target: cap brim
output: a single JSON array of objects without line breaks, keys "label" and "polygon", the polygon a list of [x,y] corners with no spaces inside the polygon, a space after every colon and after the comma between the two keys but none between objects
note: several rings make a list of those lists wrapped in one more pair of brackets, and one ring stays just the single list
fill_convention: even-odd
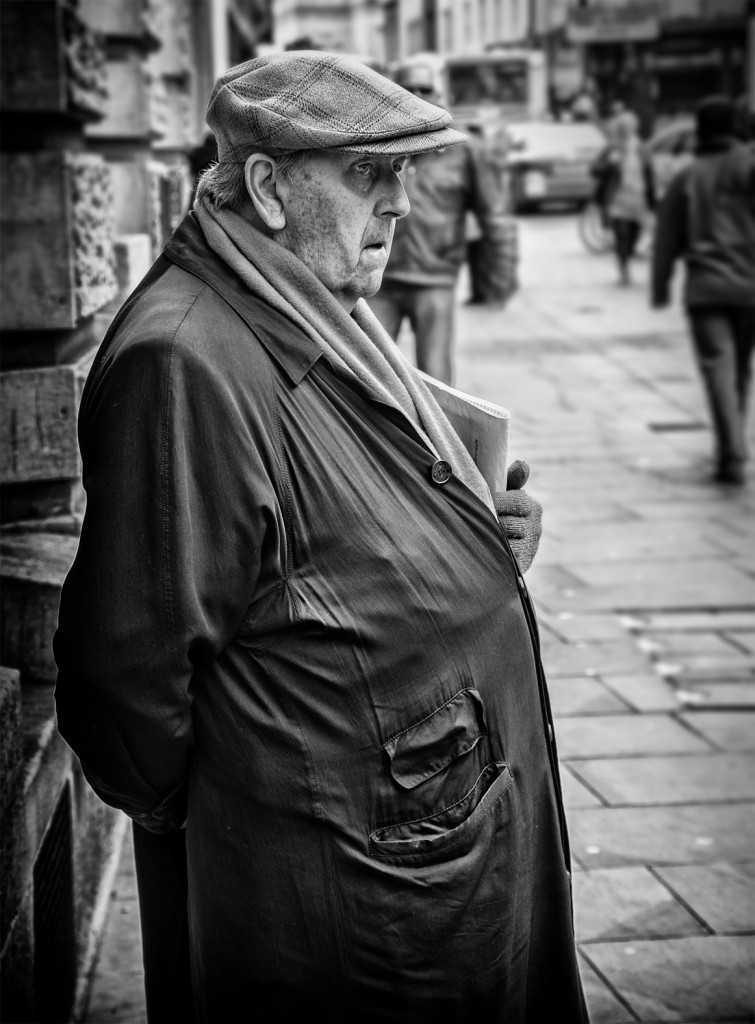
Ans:
[{"label": "cap brim", "polygon": [[432,131],[358,144],[346,145],[328,148],[338,151],[371,154],[404,155],[414,155],[432,151],[467,142],[469,136],[452,128],[448,127]]}]

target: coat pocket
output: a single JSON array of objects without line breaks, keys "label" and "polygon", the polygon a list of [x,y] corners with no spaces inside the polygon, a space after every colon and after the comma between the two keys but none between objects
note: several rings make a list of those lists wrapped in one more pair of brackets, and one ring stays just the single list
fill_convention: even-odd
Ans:
[{"label": "coat pocket", "polygon": [[458,801],[428,816],[376,829],[370,836],[370,850],[373,856],[396,863],[431,863],[441,856],[462,856],[471,849],[484,822],[511,785],[513,778],[505,762],[494,762],[485,767],[470,790]]},{"label": "coat pocket", "polygon": [[476,689],[466,688],[457,693],[444,704],[418,722],[391,737],[382,745],[390,761],[390,771],[393,778],[403,788],[410,789],[436,774],[456,759],[471,751],[487,733],[481,696]]}]

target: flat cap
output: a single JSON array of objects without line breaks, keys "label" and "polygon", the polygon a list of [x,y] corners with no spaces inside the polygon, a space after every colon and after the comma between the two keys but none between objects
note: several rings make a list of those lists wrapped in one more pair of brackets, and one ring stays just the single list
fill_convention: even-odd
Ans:
[{"label": "flat cap", "polygon": [[376,154],[417,154],[464,142],[468,137],[450,127],[450,113],[414,95],[354,58],[334,53],[301,50],[264,56],[231,68],[219,78],[210,97],[206,118],[217,139],[219,162],[241,162],[258,149],[287,152],[314,149]]}]

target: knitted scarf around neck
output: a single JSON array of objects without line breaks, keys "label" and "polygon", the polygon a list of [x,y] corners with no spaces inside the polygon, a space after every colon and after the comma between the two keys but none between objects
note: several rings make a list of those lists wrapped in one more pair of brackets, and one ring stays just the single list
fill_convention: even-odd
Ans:
[{"label": "knitted scarf around neck", "polygon": [[411,420],[436,456],[449,462],[455,475],[494,512],[494,507],[488,486],[469,454],[426,386],[389,336],[363,299],[358,300],[350,316],[307,267],[292,253],[257,229],[240,215],[227,209],[216,209],[204,198],[194,204],[193,211],[209,246],[238,276],[250,291],[288,318],[319,346],[335,371],[346,378],[356,377],[378,400],[399,409]]}]

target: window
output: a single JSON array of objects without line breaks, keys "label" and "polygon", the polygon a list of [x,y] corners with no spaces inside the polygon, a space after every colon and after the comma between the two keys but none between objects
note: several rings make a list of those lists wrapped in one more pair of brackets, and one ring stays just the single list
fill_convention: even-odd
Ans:
[{"label": "window", "polygon": [[449,67],[450,103],[454,105],[522,104],[528,101],[528,78],[526,62],[519,60],[503,59],[499,61],[481,61],[474,63],[461,63]]}]

